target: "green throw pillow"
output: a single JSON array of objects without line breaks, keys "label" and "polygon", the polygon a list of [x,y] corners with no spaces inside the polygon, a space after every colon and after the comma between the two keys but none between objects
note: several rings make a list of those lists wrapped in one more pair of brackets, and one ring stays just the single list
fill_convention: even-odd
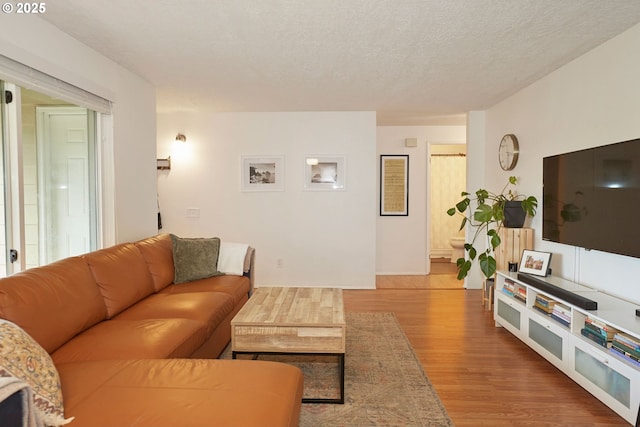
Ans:
[{"label": "green throw pillow", "polygon": [[171,234],[173,250],[173,257],[175,273],[174,278],[174,283],[177,284],[224,274],[217,270],[220,244],[220,238],[181,238]]}]

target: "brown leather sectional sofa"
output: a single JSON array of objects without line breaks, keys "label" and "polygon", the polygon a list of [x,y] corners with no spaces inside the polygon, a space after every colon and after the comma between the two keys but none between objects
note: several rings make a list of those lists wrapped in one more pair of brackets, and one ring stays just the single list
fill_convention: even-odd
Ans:
[{"label": "brown leather sectional sofa", "polygon": [[216,360],[230,341],[230,321],[247,300],[251,286],[249,277],[224,275],[173,285],[174,273],[172,243],[169,235],[160,235],[136,242],[123,244],[25,271],[0,280],[0,317],[19,325],[50,354],[59,373],[66,417],[75,417],[69,427],[113,427],[136,426],[161,427],[220,426],[297,426],[301,409],[302,373],[290,365],[258,361]]}]

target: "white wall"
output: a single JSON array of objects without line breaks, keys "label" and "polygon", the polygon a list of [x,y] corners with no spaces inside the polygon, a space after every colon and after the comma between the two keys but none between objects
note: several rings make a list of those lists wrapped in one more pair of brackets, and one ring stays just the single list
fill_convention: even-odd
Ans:
[{"label": "white wall", "polygon": [[[379,213],[379,156],[385,154],[409,154],[409,216],[377,216],[376,265],[376,273],[382,275],[423,275],[429,273],[428,250],[428,168],[428,145],[434,143],[464,143],[466,139],[465,126],[383,126],[377,128],[377,165],[378,175],[376,179],[376,213]],[[405,147],[405,138],[418,138],[418,147],[414,148]]]},{"label": "white wall", "polygon": [[[511,173],[501,171],[497,163],[497,148],[503,133],[515,133],[520,143],[520,160],[513,173],[521,178],[520,190],[542,198],[542,158],[549,155],[623,141],[640,137],[640,85],[637,80],[640,75],[640,56],[637,51],[640,44],[640,26],[639,24],[490,109],[486,114],[486,132],[487,186],[500,186]],[[640,303],[640,285],[636,282],[640,274],[640,259],[584,250],[541,240],[542,215],[538,214],[532,222],[535,232],[535,249],[553,252],[552,273]]]},{"label": "white wall", "polygon": [[[486,112],[482,111],[473,111],[468,113],[467,118],[467,193],[474,194],[479,188],[484,187],[488,189],[493,188],[485,186],[487,171],[494,169],[492,159],[497,159],[497,154],[493,153],[486,154]],[[484,277],[478,266],[478,262],[474,262],[473,266],[469,273],[465,279],[464,287],[468,289],[481,289],[484,281]],[[483,239],[479,239],[476,243],[475,247],[479,252],[486,249],[486,243]],[[468,242],[472,237],[474,230],[471,225],[467,225],[466,235]]]},{"label": "white wall", "polygon": [[[163,221],[163,231],[186,237],[201,236],[217,236],[226,241],[248,243],[256,248],[256,286],[321,286],[351,288],[375,288],[376,180],[375,112],[306,112],[302,113],[167,113],[158,115],[158,155],[163,158],[171,154],[172,166],[169,172],[158,172],[159,198]],[[240,167],[242,155],[283,155],[285,167],[285,192],[241,192]],[[304,191],[304,155],[346,155],[347,191]],[[178,148],[173,141],[178,131],[186,134],[187,142]],[[200,218],[186,218],[186,211],[190,208],[200,209]],[[277,266],[280,259],[283,267]]]},{"label": "white wall", "polygon": [[106,171],[106,176],[113,176],[114,205],[107,214],[107,218],[113,218],[114,227],[109,235],[105,236],[105,246],[118,241],[136,240],[156,233],[156,193],[155,160],[156,156],[155,119],[155,90],[153,86],[39,18],[31,16],[1,14],[0,19],[0,53],[10,58],[93,93],[113,101],[113,128],[107,130],[107,134],[113,134],[113,146],[109,146],[109,155],[113,156],[113,170]]}]

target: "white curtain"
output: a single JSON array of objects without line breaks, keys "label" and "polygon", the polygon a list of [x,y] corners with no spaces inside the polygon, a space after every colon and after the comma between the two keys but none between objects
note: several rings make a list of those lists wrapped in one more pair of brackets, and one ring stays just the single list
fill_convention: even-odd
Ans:
[{"label": "white curtain", "polygon": [[466,189],[466,157],[457,155],[433,155],[430,160],[431,178],[431,207],[430,211],[431,219],[431,257],[449,256],[451,252],[451,247],[449,243],[450,238],[454,236],[464,236],[464,231],[459,232],[460,220],[459,216],[450,217],[446,212],[449,208],[454,206],[461,198],[460,194]]}]

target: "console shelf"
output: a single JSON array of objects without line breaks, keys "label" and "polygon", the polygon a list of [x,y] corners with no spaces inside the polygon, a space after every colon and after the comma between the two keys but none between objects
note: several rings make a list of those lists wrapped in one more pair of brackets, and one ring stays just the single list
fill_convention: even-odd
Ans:
[{"label": "console shelf", "polygon": [[635,316],[636,305],[588,287],[556,277],[530,280],[526,277],[500,270],[496,277],[494,297],[494,318],[497,325],[505,328],[621,416],[632,425],[639,425],[640,393],[640,317]]}]

